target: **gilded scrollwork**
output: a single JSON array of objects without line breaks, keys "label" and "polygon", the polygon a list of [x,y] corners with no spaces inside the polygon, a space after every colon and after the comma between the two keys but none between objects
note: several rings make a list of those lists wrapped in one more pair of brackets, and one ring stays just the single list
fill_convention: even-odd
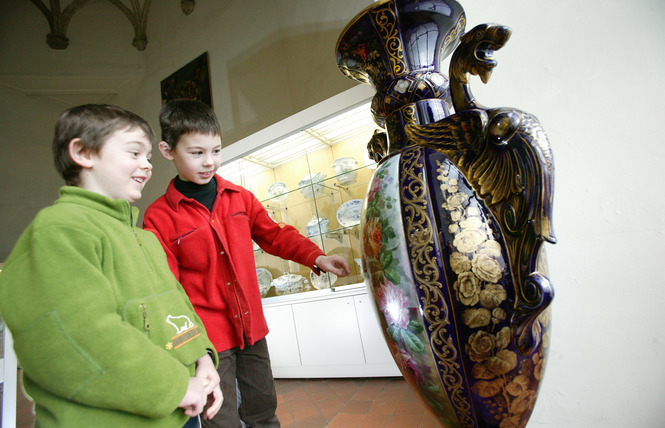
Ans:
[{"label": "gilded scrollwork", "polygon": [[447,51],[451,49],[455,44],[461,35],[464,34],[466,23],[466,17],[463,13],[458,19],[456,23],[453,27],[444,38],[444,42],[441,47],[441,57],[443,58],[447,56]]},{"label": "gilded scrollwork", "polygon": [[409,238],[408,244],[413,275],[420,292],[423,317],[430,331],[430,343],[432,351],[436,356],[442,380],[462,426],[473,426],[471,411],[472,406],[463,379],[462,368],[459,363],[456,343],[452,340],[450,310],[447,306],[438,266],[442,261],[435,258],[439,252],[435,251],[436,229],[428,213],[432,208],[427,193],[427,187],[423,179],[424,165],[422,160],[423,150],[409,150],[402,154],[401,172],[403,176],[400,180],[400,198],[402,202],[405,232]]},{"label": "gilded scrollwork", "polygon": [[406,71],[406,65],[403,54],[401,41],[397,27],[397,22],[396,15],[389,2],[370,11],[370,13],[383,39],[383,43],[392,67],[391,73],[396,77]]}]

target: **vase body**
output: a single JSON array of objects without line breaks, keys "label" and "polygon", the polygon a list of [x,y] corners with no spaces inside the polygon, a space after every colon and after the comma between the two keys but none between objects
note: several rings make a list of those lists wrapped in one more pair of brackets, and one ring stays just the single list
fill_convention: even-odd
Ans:
[{"label": "vase body", "polygon": [[391,354],[410,386],[444,427],[525,427],[534,407],[546,363],[550,338],[550,304],[553,298],[542,241],[555,242],[550,225],[552,162],[543,132],[534,116],[514,109],[481,109],[469,102],[469,110],[455,112],[448,78],[439,72],[441,59],[454,49],[464,32],[465,17],[461,6],[453,0],[383,0],[367,8],[347,26],[337,44],[337,66],[349,77],[372,84],[377,91],[371,106],[376,122],[387,131],[387,146],[382,148],[361,214],[363,273]]},{"label": "vase body", "polygon": [[549,345],[549,310],[543,311],[539,316],[542,333],[540,345],[527,355],[521,355],[512,340],[511,317],[516,300],[516,293],[510,273],[506,244],[498,223],[463,175],[445,155],[430,149],[412,146],[390,156],[380,164],[372,179],[362,217],[362,247],[364,271],[390,351],[408,383],[445,427],[503,426],[518,427],[526,425],[536,400],[539,384],[543,374]]}]

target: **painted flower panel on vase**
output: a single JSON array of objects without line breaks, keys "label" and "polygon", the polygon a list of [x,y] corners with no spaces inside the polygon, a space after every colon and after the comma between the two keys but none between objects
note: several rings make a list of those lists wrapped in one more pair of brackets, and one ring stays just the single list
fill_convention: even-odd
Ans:
[{"label": "painted flower panel on vase", "polygon": [[387,343],[395,361],[406,380],[412,385],[417,385],[414,391],[418,393],[421,400],[438,409],[437,416],[448,415],[452,424],[456,419],[454,411],[446,395],[436,368],[437,364],[427,344],[429,340],[424,326],[421,305],[418,298],[408,255],[403,225],[398,184],[400,163],[400,155],[395,155],[381,163],[371,180],[362,217],[362,257],[366,283],[374,297],[375,304]]}]

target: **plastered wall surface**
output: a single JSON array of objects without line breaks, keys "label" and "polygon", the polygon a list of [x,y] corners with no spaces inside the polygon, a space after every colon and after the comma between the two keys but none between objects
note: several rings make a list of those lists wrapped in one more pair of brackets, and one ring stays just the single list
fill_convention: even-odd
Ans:
[{"label": "plastered wall surface", "polygon": [[[660,258],[665,251],[665,220],[662,184],[665,180],[661,162],[665,155],[662,128],[665,87],[661,76],[665,63],[665,3],[660,1],[572,0],[461,0],[468,17],[467,29],[487,21],[507,25],[514,29],[510,42],[496,54],[499,64],[487,85],[474,78],[472,88],[479,102],[488,106],[513,106],[537,115],[550,137],[555,163],[554,230],[560,243],[546,246],[555,292],[551,355],[530,427],[661,427],[665,418],[665,344],[661,330],[665,288]],[[125,76],[126,82],[107,95],[78,94],[69,96],[70,102],[113,102],[141,114],[156,126],[160,99],[158,82],[203,52],[209,51],[214,105],[224,127],[224,144],[230,144],[355,85],[336,70],[333,47],[341,30],[354,15],[371,2],[350,0],[310,1],[301,0],[199,1],[194,13],[186,18],[168,2],[153,2],[148,28],[148,48],[140,53],[131,46],[132,30],[125,18],[109,6],[89,5],[72,20],[68,32],[71,43],[66,51],[52,51],[45,45],[46,20],[30,2],[1,1],[4,13],[0,15],[0,161],[0,261],[5,259],[19,234],[40,208],[53,202],[61,182],[51,167],[50,142],[54,121],[66,105],[61,98],[28,94],[6,84],[8,76],[104,76]],[[155,150],[154,175],[138,205],[142,209],[160,195],[175,171]]]}]

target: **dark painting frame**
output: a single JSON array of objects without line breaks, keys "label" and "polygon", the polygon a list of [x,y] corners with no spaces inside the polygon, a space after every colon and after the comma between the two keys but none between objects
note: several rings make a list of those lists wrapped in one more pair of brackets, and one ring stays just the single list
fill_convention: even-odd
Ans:
[{"label": "dark painting frame", "polygon": [[173,99],[195,99],[213,108],[212,100],[209,65],[208,52],[204,53],[161,81],[161,91],[162,105]]}]

